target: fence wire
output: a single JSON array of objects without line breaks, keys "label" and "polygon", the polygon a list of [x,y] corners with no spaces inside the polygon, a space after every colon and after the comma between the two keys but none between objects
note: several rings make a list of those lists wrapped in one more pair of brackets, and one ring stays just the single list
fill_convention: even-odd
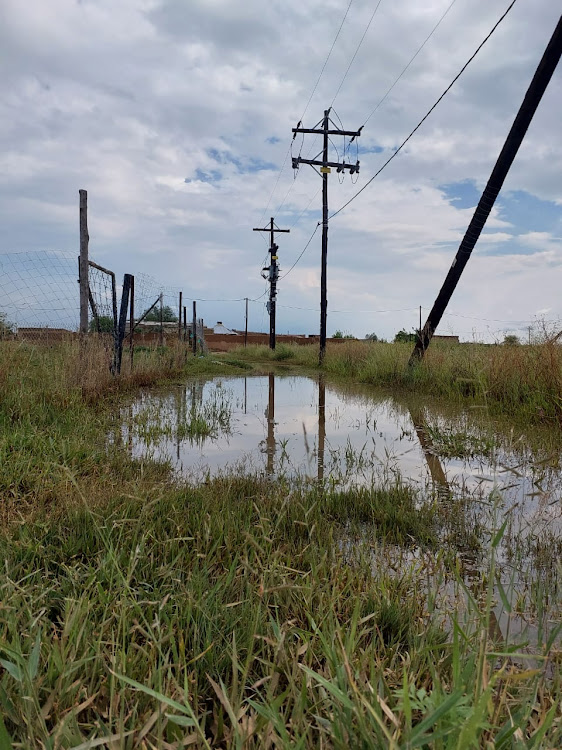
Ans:
[{"label": "fence wire", "polygon": [[113,333],[116,325],[117,308],[115,278],[114,274],[90,263],[88,276],[89,290],[89,330],[102,333]]},{"label": "fence wire", "polygon": [[23,333],[27,330],[31,334],[45,328],[63,331],[77,331],[79,324],[79,304],[77,255],[68,252],[52,251],[27,251],[0,255],[0,317],[4,330]]}]

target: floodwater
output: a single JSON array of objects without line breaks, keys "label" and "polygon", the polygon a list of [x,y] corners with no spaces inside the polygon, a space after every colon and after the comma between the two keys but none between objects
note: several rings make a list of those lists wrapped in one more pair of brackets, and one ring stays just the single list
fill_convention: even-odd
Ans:
[{"label": "floodwater", "polygon": [[[445,503],[460,499],[476,535],[491,537],[491,530],[506,521],[503,539],[496,553],[505,572],[502,576],[508,595],[518,598],[523,590],[538,599],[542,580],[549,582],[549,605],[541,615],[552,624],[560,618],[560,566],[558,558],[562,548],[562,440],[558,432],[516,429],[511,423],[494,421],[481,409],[461,407],[410,395],[399,396],[356,385],[336,384],[318,377],[271,373],[259,376],[198,379],[157,391],[147,391],[120,411],[121,430],[118,436],[137,459],[146,456],[170,462],[176,472],[195,481],[231,471],[287,478],[296,482],[321,482],[338,487],[379,485],[400,480],[415,486],[422,497]],[[467,572],[479,577],[480,569],[467,548],[464,561]],[[498,627],[505,627],[506,611],[498,613]]]},{"label": "floodwater", "polygon": [[[562,439],[554,436],[547,443],[528,428],[525,433],[487,418],[480,410],[459,408],[441,401],[428,402],[417,397],[391,395],[361,386],[336,384],[308,377],[270,373],[260,376],[202,379],[158,391],[148,390],[121,412],[122,440],[130,445],[134,457],[148,456],[171,462],[176,471],[195,479],[230,470],[324,480],[341,485],[352,483],[370,485],[382,477],[400,477],[423,488],[429,487],[484,498],[495,487],[509,506],[524,508],[525,516],[543,517],[548,523],[560,517],[562,490]],[[210,434],[190,433],[184,429],[194,415],[202,416],[210,427]]]}]

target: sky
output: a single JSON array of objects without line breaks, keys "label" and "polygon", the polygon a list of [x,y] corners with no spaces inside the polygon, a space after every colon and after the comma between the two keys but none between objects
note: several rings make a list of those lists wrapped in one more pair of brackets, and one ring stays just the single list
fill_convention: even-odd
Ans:
[{"label": "sky", "polygon": [[[277,314],[277,333],[319,333],[321,231],[317,231],[297,265],[283,278],[305,247],[321,217],[321,177],[309,166],[291,169],[291,155],[313,158],[322,146],[314,135],[291,137],[298,120],[313,128],[330,105],[334,121],[353,131],[365,125],[345,159],[360,159],[359,175],[329,175],[329,212],[335,212],[365,184],[439,97],[509,5],[509,0],[235,0],[2,0],[0,5],[0,291],[7,316],[26,318],[6,305],[13,290],[49,320],[48,302],[37,300],[25,268],[14,271],[14,253],[36,253],[42,265],[32,265],[36,278],[50,279],[66,257],[73,275],[78,247],[78,189],[88,190],[90,258],[121,276],[132,272],[149,294],[161,286],[172,306],[180,289],[188,306],[194,298],[207,325],[219,320],[231,328],[244,328],[244,299],[249,297],[249,330],[269,330],[261,270],[267,262],[268,235],[252,231],[273,219],[291,232],[278,235],[280,272]],[[388,338],[419,326],[419,305],[425,321],[561,11],[556,0],[519,0],[456,84],[396,158],[347,208],[330,221],[328,240],[328,331]],[[462,340],[501,340],[507,332],[527,338],[528,327],[555,326],[562,317],[562,68],[558,66],[437,333],[459,335]],[[333,137],[332,160],[343,154],[343,138]],[[398,81],[398,77],[442,17],[435,31]],[[58,305],[74,306],[73,290]]]}]

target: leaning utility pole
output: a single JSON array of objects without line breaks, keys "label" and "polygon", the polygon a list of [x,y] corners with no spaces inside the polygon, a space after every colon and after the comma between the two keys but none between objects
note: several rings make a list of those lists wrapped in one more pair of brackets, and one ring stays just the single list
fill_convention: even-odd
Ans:
[{"label": "leaning utility pole", "polygon": [[533,77],[482,195],[444,282],[425,323],[417,338],[416,344],[409,361],[410,367],[422,359],[454,291],[479,237],[544,93],[556,68],[562,54],[562,17],[561,17]]},{"label": "leaning utility pole", "polygon": [[267,276],[263,276],[270,282],[270,291],[269,300],[267,306],[270,318],[270,323],[269,346],[274,351],[276,342],[276,334],[275,330],[276,322],[276,305],[277,283],[279,277],[278,258],[277,252],[279,247],[275,242],[275,233],[289,233],[290,229],[280,229],[275,225],[273,217],[270,218],[270,226],[265,228],[254,228],[253,231],[270,231],[270,245],[269,249],[270,257],[270,263],[269,267],[264,267],[261,271],[267,271]]},{"label": "leaning utility pole", "polygon": [[[292,162],[294,169],[298,168],[301,163],[310,165],[314,167],[319,166],[322,179],[322,204],[323,208],[322,231],[321,285],[321,295],[320,346],[319,363],[323,363],[326,347],[327,305],[327,250],[328,228],[328,175],[334,167],[339,174],[347,169],[352,174],[359,171],[359,160],[354,164],[347,164],[343,162],[333,162],[328,160],[328,135],[351,136],[351,142],[361,134],[362,127],[355,131],[339,130],[329,116],[331,108],[325,110],[321,128],[316,127],[311,129],[297,127],[292,129],[294,141],[297,133],[310,134],[323,134],[323,149],[317,156],[322,155],[322,160],[293,157]],[[333,129],[329,128],[332,123]]]}]

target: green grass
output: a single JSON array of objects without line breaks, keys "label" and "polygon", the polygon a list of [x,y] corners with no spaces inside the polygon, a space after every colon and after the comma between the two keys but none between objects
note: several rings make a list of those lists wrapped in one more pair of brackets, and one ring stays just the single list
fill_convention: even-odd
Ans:
[{"label": "green grass", "polygon": [[[74,349],[42,349],[0,346],[0,490],[3,522],[0,533],[0,747],[43,748],[162,748],[183,746],[225,748],[556,748],[562,744],[561,659],[554,634],[543,639],[531,661],[517,644],[493,637],[490,625],[498,576],[495,554],[504,531],[493,529],[486,573],[468,587],[463,581],[459,539],[467,537],[457,519],[463,508],[424,497],[398,482],[360,490],[332,491],[327,485],[299,486],[257,477],[226,476],[195,485],[173,479],[164,465],[132,460],[122,448],[106,444],[120,390],[137,387],[133,376],[102,386],[105,364],[90,360],[87,369]],[[181,350],[174,363],[169,352],[156,354],[136,376],[145,385],[160,378],[178,378],[186,372]]]}]

